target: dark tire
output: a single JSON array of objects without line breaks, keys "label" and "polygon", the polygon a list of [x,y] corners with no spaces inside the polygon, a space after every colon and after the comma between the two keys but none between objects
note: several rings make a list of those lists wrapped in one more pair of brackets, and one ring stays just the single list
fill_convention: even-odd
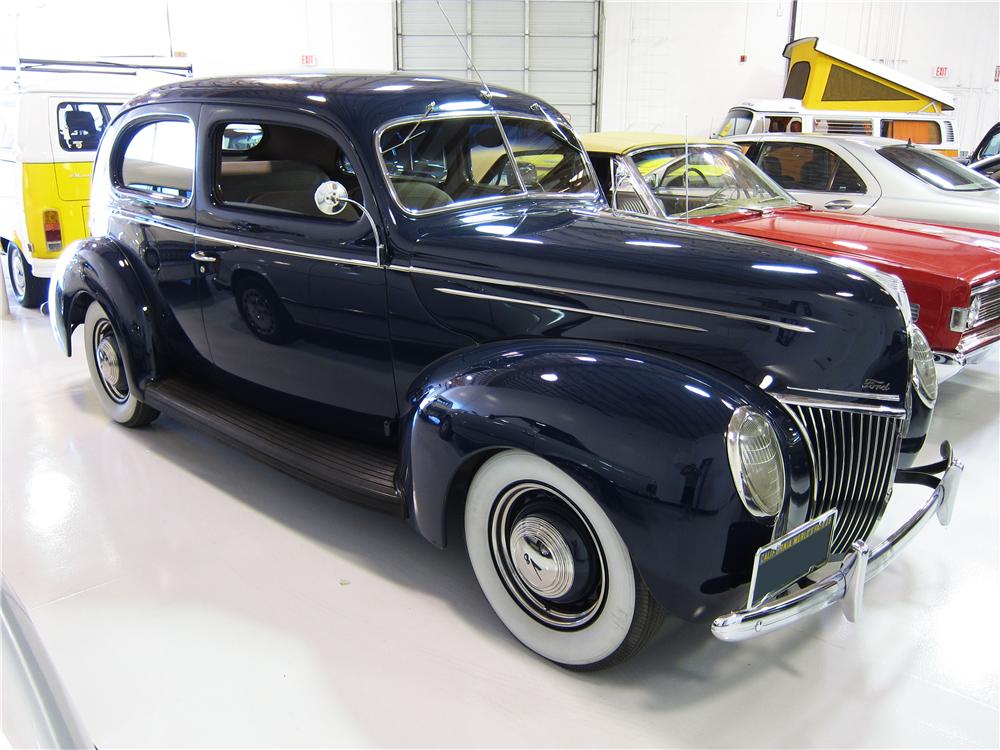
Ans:
[{"label": "dark tire", "polygon": [[126,373],[127,361],[122,355],[117,333],[105,310],[98,302],[93,301],[87,309],[85,320],[85,349],[88,367],[101,406],[113,420],[127,427],[140,427],[149,424],[159,416],[159,411],[140,401],[129,385],[129,378]]},{"label": "dark tire", "polygon": [[538,456],[517,449],[494,455],[482,465],[470,485],[464,513],[466,544],[474,571],[486,597],[500,619],[523,644],[545,658],[572,670],[605,669],[627,660],[643,648],[661,626],[665,614],[635,568],[623,539],[595,499],[572,477]]},{"label": "dark tire", "polygon": [[48,290],[48,279],[37,277],[32,273],[31,265],[27,261],[19,248],[12,242],[7,245],[7,267],[8,275],[15,298],[19,305],[26,308],[37,308],[46,298]]},{"label": "dark tire", "polygon": [[288,344],[297,338],[296,325],[280,299],[267,282],[257,276],[249,275],[238,279],[233,286],[234,297],[242,319],[249,329],[258,338],[271,344]]}]

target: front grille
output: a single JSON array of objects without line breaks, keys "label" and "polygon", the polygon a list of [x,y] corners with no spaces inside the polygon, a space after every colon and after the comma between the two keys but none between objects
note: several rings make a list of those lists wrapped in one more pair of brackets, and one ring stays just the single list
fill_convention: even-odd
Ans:
[{"label": "front grille", "polygon": [[916,303],[911,303],[910,306],[911,318],[912,322],[917,322],[919,318],[920,312],[920,305]]},{"label": "front grille", "polygon": [[977,327],[983,324],[994,320],[1000,318],[1000,283],[995,283],[979,290],[975,289],[972,290],[972,298],[980,297],[980,309],[975,325]]},{"label": "front grille", "polygon": [[846,552],[855,540],[867,538],[879,520],[888,502],[899,451],[899,443],[904,420],[900,417],[864,411],[853,411],[791,403],[787,406],[795,415],[808,436],[813,462],[813,474],[816,490],[809,512],[809,518],[814,518],[833,508],[839,509],[832,546],[835,554]]}]

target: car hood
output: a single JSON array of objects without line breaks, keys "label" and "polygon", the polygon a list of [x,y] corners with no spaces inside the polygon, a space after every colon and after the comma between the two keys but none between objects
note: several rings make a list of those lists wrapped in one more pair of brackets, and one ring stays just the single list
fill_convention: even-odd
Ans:
[{"label": "car hood", "polygon": [[807,250],[816,250],[833,255],[917,270],[930,274],[960,279],[973,286],[1000,276],[1000,234],[917,222],[833,213],[796,208],[763,213],[749,211],[698,220],[700,224],[788,244]]},{"label": "car hood", "polygon": [[524,334],[596,339],[667,351],[711,364],[754,383],[775,382],[790,386],[859,391],[867,378],[891,384],[893,394],[904,394],[908,384],[908,361],[905,324],[894,299],[872,280],[819,256],[770,243],[685,224],[621,216],[551,199],[404,220],[396,237],[394,264],[420,270],[410,275],[424,306],[445,325],[481,342]]}]

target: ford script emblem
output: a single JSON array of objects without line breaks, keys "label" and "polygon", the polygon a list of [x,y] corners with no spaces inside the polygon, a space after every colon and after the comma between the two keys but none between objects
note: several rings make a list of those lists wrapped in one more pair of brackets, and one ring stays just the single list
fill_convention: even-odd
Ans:
[{"label": "ford script emblem", "polygon": [[862,389],[870,390],[874,391],[885,392],[889,390],[890,386],[888,382],[870,378],[863,380]]}]

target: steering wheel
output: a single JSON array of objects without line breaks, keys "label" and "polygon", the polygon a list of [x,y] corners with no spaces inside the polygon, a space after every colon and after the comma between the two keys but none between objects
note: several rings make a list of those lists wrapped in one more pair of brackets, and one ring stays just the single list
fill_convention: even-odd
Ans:
[{"label": "steering wheel", "polygon": [[709,182],[704,173],[692,165],[688,165],[684,170],[682,174],[673,177],[666,183],[669,173],[665,170],[659,187],[682,187],[685,181],[692,181],[688,177],[689,172],[695,174],[700,180],[705,187],[709,187]]}]

